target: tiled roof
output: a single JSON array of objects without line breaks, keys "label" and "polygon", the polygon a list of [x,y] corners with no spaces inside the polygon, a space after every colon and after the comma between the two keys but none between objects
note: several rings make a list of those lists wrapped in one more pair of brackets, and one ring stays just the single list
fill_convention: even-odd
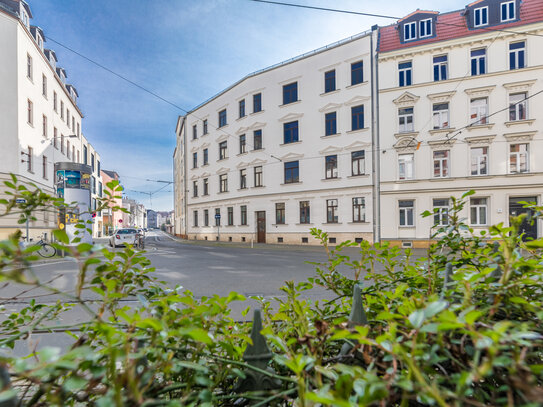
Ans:
[{"label": "tiled roof", "polygon": [[431,38],[405,43],[400,43],[400,34],[396,24],[380,28],[379,52],[386,52],[412,47],[479,34],[499,29],[509,30],[515,27],[521,26],[537,22],[543,22],[543,0],[525,0],[520,3],[520,19],[514,22],[501,24],[479,29],[468,29],[466,19],[463,14],[465,10],[460,10],[437,15],[436,30],[436,36]]},{"label": "tiled roof", "polygon": [[417,10],[398,20],[398,22],[400,22],[416,14],[438,14],[440,13],[436,11],[426,10],[421,10],[417,9]]}]

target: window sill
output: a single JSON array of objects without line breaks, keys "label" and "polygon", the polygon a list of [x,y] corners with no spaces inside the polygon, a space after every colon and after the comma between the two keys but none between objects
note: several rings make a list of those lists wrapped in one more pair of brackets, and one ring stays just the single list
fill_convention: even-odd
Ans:
[{"label": "window sill", "polygon": [[250,225],[246,224],[242,224],[238,225],[238,227],[247,227]]},{"label": "window sill", "polygon": [[264,151],[265,149],[266,148],[262,148],[258,149],[254,149],[250,151],[252,152],[255,152]]},{"label": "window sill", "polygon": [[209,166],[209,163],[205,163],[207,164],[203,164],[202,167],[202,168],[205,167]]},{"label": "window sill", "polygon": [[340,225],[343,223],[341,222],[325,222],[322,224],[331,225]]},{"label": "window sill", "polygon": [[412,179],[399,179],[394,182],[398,183],[413,183],[419,181],[415,178],[410,178]]},{"label": "window sill", "polygon": [[265,110],[261,109],[263,110],[260,110],[256,112],[251,113],[250,116],[253,116],[261,114],[265,112]]},{"label": "window sill", "polygon": [[363,127],[365,128],[353,130],[347,131],[347,134],[353,134],[358,133],[365,132],[369,130],[369,127]]},{"label": "window sill", "polygon": [[301,226],[312,226],[315,224],[311,223],[297,223],[294,225]]},{"label": "window sill", "polygon": [[226,128],[230,125],[226,124],[225,125],[217,127],[218,131],[220,129],[222,129]]},{"label": "window sill", "polygon": [[284,223],[276,223],[271,225],[272,226],[277,226],[275,227],[282,226],[288,226],[288,224]]},{"label": "window sill", "polygon": [[219,191],[218,194],[225,194],[229,192],[230,191]]},{"label": "window sill", "polygon": [[336,133],[334,134],[326,135],[319,137],[322,139],[335,138],[333,137],[341,136],[342,133]]},{"label": "window sill", "polygon": [[452,132],[456,130],[457,129],[453,128],[447,127],[449,128],[444,128],[429,130],[429,133],[433,135],[436,134],[447,133]]},{"label": "window sill", "polygon": [[399,225],[398,227],[401,229],[414,229],[415,227],[415,225]]},{"label": "window sill", "polygon": [[252,189],[259,189],[264,188],[266,187],[262,185],[260,186],[254,186],[250,188]]},{"label": "window sill", "polygon": [[395,133],[394,136],[398,139],[404,137],[411,137],[415,138],[418,136],[419,132],[417,131],[411,131],[409,132],[403,132]]},{"label": "window sill", "polygon": [[282,186],[293,185],[298,185],[303,183],[300,181],[296,181],[298,182],[281,183],[280,185]]},{"label": "window sill", "polygon": [[534,175],[528,171],[524,171],[526,172],[507,173],[508,176],[519,176]]},{"label": "window sill", "polygon": [[494,123],[489,123],[487,124],[480,124],[468,126],[467,129],[469,131],[480,129],[491,129],[494,125]]},{"label": "window sill", "polygon": [[247,155],[248,154],[247,150],[246,152],[240,153],[237,154],[238,158],[240,156]]},{"label": "window sill", "polygon": [[282,108],[289,106],[301,103],[301,100],[296,100],[298,101],[294,101],[286,104],[282,104],[277,107]]},{"label": "window sill", "polygon": [[352,85],[347,86],[345,89],[350,89],[358,87],[365,85],[369,83],[368,81],[365,81]]},{"label": "window sill", "polygon": [[351,222],[347,222],[347,224],[363,224],[368,225],[371,223],[367,221],[353,221]]},{"label": "window sill", "polygon": [[507,127],[511,127],[511,126],[527,124],[531,126],[534,123],[535,119],[527,119],[525,120],[511,121],[505,122],[505,124]]},{"label": "window sill", "polygon": [[346,177],[348,178],[369,178],[370,174],[358,174],[356,175],[352,175]]},{"label": "window sill", "polygon": [[338,93],[340,91],[339,87],[338,89],[336,89],[332,91],[321,93],[320,96],[325,96]]},{"label": "window sill", "polygon": [[215,162],[219,162],[227,160],[229,157],[224,157],[226,158],[219,159]]},{"label": "window sill", "polygon": [[238,122],[246,118],[247,116],[246,114],[245,116],[239,117],[235,120]]},{"label": "window sill", "polygon": [[302,143],[302,140],[298,140],[298,141],[288,143],[284,143],[279,145],[281,147],[292,145],[298,144]]},{"label": "window sill", "polygon": [[331,178],[326,178],[320,180],[322,181],[333,181],[340,180],[343,178],[341,177],[335,177]]},{"label": "window sill", "polygon": [[449,181],[454,180],[454,178],[449,176],[445,177],[433,177],[429,179],[430,182],[443,181]]},{"label": "window sill", "polygon": [[224,227],[235,227],[235,225],[231,224],[233,225],[224,225]]},{"label": "window sill", "polygon": [[240,188],[236,190],[238,191],[247,191],[248,190],[247,186],[246,188]]}]

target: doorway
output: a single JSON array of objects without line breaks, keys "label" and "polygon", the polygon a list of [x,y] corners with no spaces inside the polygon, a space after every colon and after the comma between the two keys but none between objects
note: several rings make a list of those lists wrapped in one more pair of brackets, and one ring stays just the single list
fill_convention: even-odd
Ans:
[{"label": "doorway", "polygon": [[533,212],[530,208],[524,208],[520,202],[537,202],[537,197],[532,196],[530,197],[515,197],[509,199],[509,216],[518,216],[525,213],[528,215],[523,221],[520,227],[519,233],[524,233],[523,240],[537,239],[538,231],[537,224],[537,220],[532,218]]},{"label": "doorway", "polygon": [[266,212],[264,211],[258,211],[256,212],[257,224],[257,243],[266,243]]}]

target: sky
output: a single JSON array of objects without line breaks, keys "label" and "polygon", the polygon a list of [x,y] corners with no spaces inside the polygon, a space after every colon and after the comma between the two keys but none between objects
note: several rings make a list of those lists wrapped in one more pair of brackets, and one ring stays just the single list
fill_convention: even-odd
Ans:
[{"label": "sky", "polygon": [[[82,131],[101,156],[102,168],[117,171],[128,196],[155,210],[173,210],[173,186],[155,181],[173,181],[173,152],[176,144],[175,129],[178,117],[250,73],[369,29],[375,24],[389,25],[397,20],[335,13],[259,3],[248,0],[27,0],[35,17],[31,24],[40,26],[48,39],[44,47],[55,50],[60,64],[68,72],[68,82],[75,86],[79,94],[79,105],[84,115]],[[379,2],[356,0],[285,0],[290,3],[402,17],[417,9],[435,10],[436,1],[424,0],[409,3],[404,0],[388,0]],[[185,111],[166,103],[81,57],[76,52],[162,97]],[[464,8],[468,1],[441,0],[437,11],[445,12]]]}]

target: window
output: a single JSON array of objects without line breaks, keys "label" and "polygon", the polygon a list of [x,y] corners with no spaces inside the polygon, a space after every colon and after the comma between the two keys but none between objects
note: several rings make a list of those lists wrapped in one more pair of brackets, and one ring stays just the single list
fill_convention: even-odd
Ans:
[{"label": "window", "polygon": [[72,133],[75,133],[75,119],[73,115],[72,118]]},{"label": "window", "polygon": [[434,167],[433,176],[434,178],[439,177],[449,177],[449,150],[443,150],[441,151],[433,151],[433,169]]},{"label": "window", "polygon": [[297,82],[293,82],[295,83],[288,84],[283,86],[283,104],[287,104],[292,103],[298,101],[298,89]]},{"label": "window", "polygon": [[299,161],[292,161],[290,162],[285,162],[284,165],[284,183],[286,184],[291,183],[295,183],[299,182]]},{"label": "window", "polygon": [[227,158],[227,141],[224,141],[219,143],[219,160],[222,160]]},{"label": "window", "polygon": [[47,78],[43,73],[42,76],[42,94],[47,100]]},{"label": "window", "polygon": [[262,149],[262,130],[255,130],[253,134],[253,148],[254,150],[258,150]]},{"label": "window", "polygon": [[399,225],[406,227],[414,226],[414,200],[399,200]]},{"label": "window", "polygon": [[299,141],[298,122],[299,121],[296,121],[292,122],[284,123],[284,144],[292,143],[297,142]]},{"label": "window", "polygon": [[309,224],[310,222],[310,205],[309,201],[300,201],[300,224]]},{"label": "window", "polygon": [[210,210],[206,209],[204,211],[204,226],[209,226],[209,211]]},{"label": "window", "polygon": [[31,125],[33,125],[33,102],[29,100],[27,102],[27,122]]},{"label": "window", "polygon": [[523,173],[529,171],[529,144],[511,144],[510,147],[509,159],[510,169],[510,173]]},{"label": "window", "polygon": [[[70,142],[68,139],[66,142],[66,155],[69,160],[70,158]],[[93,172],[95,171],[93,170],[92,170]]]},{"label": "window", "polygon": [[423,38],[432,36],[432,19],[424,19],[426,20],[421,20],[419,23],[419,38]]},{"label": "window", "polygon": [[193,181],[193,197],[198,197],[198,183],[197,181]]},{"label": "window", "polygon": [[54,128],[53,141],[53,145],[55,149],[58,149],[58,132],[57,128]]},{"label": "window", "polygon": [[234,220],[233,207],[227,207],[227,221],[228,226],[233,226],[234,224]]},{"label": "window", "polygon": [[244,134],[239,136],[239,153],[242,154],[246,153],[246,135]]},{"label": "window", "polygon": [[365,210],[365,198],[363,197],[357,197],[352,199],[353,221],[354,222],[364,222],[366,221]]},{"label": "window", "polygon": [[32,58],[31,56],[27,54],[27,76],[31,81],[33,78],[33,67]]},{"label": "window", "polygon": [[449,103],[441,103],[433,105],[433,129],[435,130],[440,129],[449,128]]},{"label": "window", "polygon": [[193,125],[192,130],[193,130],[192,134],[192,138],[193,140],[197,139],[197,125]]},{"label": "window", "polygon": [[332,70],[324,73],[324,83],[325,93],[331,92],[336,90],[336,70]]},{"label": "window", "polygon": [[414,154],[401,154],[398,158],[399,180],[414,179]]},{"label": "window", "polygon": [[193,155],[193,168],[197,168],[198,166],[198,161],[197,152],[194,152]]},{"label": "window", "polygon": [[405,62],[401,63],[398,64],[399,76],[399,85],[400,87],[413,85],[412,84],[412,63],[410,60],[409,62]]},{"label": "window", "polygon": [[247,187],[247,170],[245,169],[241,169],[240,172],[240,189],[246,189]]},{"label": "window", "polygon": [[88,163],[88,150],[87,146],[83,146],[83,162],[86,166]]},{"label": "window", "polygon": [[444,226],[449,224],[448,217],[449,203],[449,199],[433,199],[434,219],[434,224],[437,225]]},{"label": "window", "polygon": [[53,107],[55,112],[58,112],[57,107],[58,109],[58,96],[56,92],[57,91],[54,91],[53,96]]},{"label": "window", "polygon": [[203,122],[203,135],[209,134],[208,133],[208,121],[206,118]]},{"label": "window", "polygon": [[209,185],[208,178],[204,178],[203,181],[203,195],[205,196],[209,195]]},{"label": "window", "polygon": [[505,2],[501,3],[501,14],[500,12],[502,22],[514,20],[516,15],[515,10],[515,1],[507,1],[509,2]]},{"label": "window", "polygon": [[33,148],[30,146],[28,146],[27,159],[27,168],[28,172],[33,172]]},{"label": "window", "polygon": [[474,76],[484,74],[486,73],[486,49],[482,49],[472,50],[471,53],[471,75]]},{"label": "window", "polygon": [[77,123],[77,136],[79,139],[80,135],[80,125],[81,124]]},{"label": "window", "polygon": [[228,181],[227,174],[222,174],[219,176],[220,186],[220,192],[228,192]]},{"label": "window", "polygon": [[354,85],[358,84],[363,82],[363,61],[359,61],[351,64],[351,86]]},{"label": "window", "polygon": [[325,178],[328,179],[337,178],[338,176],[338,170],[337,155],[330,155],[325,157]]},{"label": "window", "polygon": [[509,120],[511,121],[526,120],[527,116],[527,93],[516,93],[509,95]]},{"label": "window", "polygon": [[261,93],[259,93],[253,95],[253,113],[260,112],[262,109],[262,97]]},{"label": "window", "polygon": [[[63,134],[61,134],[61,153],[64,153],[64,139],[65,139]],[[85,159],[85,164],[87,164],[86,160],[86,156]]]},{"label": "window", "polygon": [[364,128],[364,105],[359,105],[361,106],[356,106],[351,108],[352,124],[352,131],[362,129]]},{"label": "window", "polygon": [[263,179],[262,166],[258,166],[254,167],[254,186],[257,187],[262,187],[263,185]]},{"label": "window", "polygon": [[44,179],[47,179],[47,158],[46,156],[42,156],[42,175]]},{"label": "window", "polygon": [[408,41],[416,39],[416,29],[417,23],[415,22],[410,22],[412,23],[408,23],[404,24],[403,29],[404,37],[404,41]]},{"label": "window", "polygon": [[448,57],[447,55],[443,55],[441,56],[435,56],[433,59],[433,63],[434,81],[439,81],[446,80],[447,78],[447,73]]},{"label": "window", "polygon": [[69,109],[66,109],[66,122],[69,127],[70,119],[70,113]]},{"label": "window", "polygon": [[241,225],[247,225],[247,207],[246,205],[242,205],[240,208],[241,220]]},{"label": "window", "polygon": [[526,54],[525,45],[525,41],[520,42],[512,43],[509,46],[509,56],[510,68],[511,70],[516,69],[525,68],[525,52]]},{"label": "window", "polygon": [[338,223],[338,200],[336,199],[328,199],[327,201],[326,199],[327,213],[327,223]]},{"label": "window", "polygon": [[103,187],[102,182],[99,182],[98,184],[99,186],[98,190],[98,194],[101,198],[103,195]]},{"label": "window", "polygon": [[215,226],[220,226],[220,208],[216,208],[215,211]]},{"label": "window", "polygon": [[203,151],[203,165],[207,165],[208,163],[209,158],[208,155],[208,150],[206,147]]},{"label": "window", "polygon": [[227,125],[227,111],[228,110],[224,109],[220,111],[218,115],[219,117],[219,128]]},{"label": "window", "polygon": [[276,203],[275,206],[276,220],[276,224],[285,224],[285,203]]},{"label": "window", "polygon": [[360,150],[358,151],[354,151],[351,153],[352,169],[352,175],[355,176],[360,175],[364,175],[365,173],[365,152],[364,150]]},{"label": "window", "polygon": [[488,98],[477,98],[475,99],[471,99],[470,104],[470,120],[472,125],[482,125],[488,123],[488,117],[487,119],[488,111]]},{"label": "window", "polygon": [[93,153],[91,153],[91,167],[93,173],[95,170],[95,157]]},{"label": "window", "polygon": [[471,149],[471,175],[488,175],[488,147],[475,147]]},{"label": "window", "polygon": [[243,99],[239,101],[239,118],[241,118],[245,117],[245,99]]},{"label": "window", "polygon": [[399,132],[401,133],[408,132],[412,132],[414,131],[413,114],[413,107],[409,107],[411,108],[403,108],[399,109],[398,113],[399,121]]},{"label": "window", "polygon": [[61,119],[64,120],[64,103],[65,102],[61,101],[61,109],[60,116],[61,114]]},{"label": "window", "polygon": [[72,161],[75,162],[75,147],[76,146],[72,145]]},{"label": "window", "polygon": [[333,112],[325,114],[325,134],[326,136],[333,135],[337,134],[337,114],[336,112]]},{"label": "window", "polygon": [[470,221],[471,225],[480,226],[487,225],[487,215],[488,211],[487,202],[487,198],[470,198]]},{"label": "window", "polygon": [[44,138],[47,138],[47,118],[44,114],[42,117],[42,134]]},{"label": "window", "polygon": [[478,27],[487,25],[488,23],[488,7],[481,7],[483,8],[478,8],[474,10],[474,19],[473,21],[474,27]]},{"label": "window", "polygon": [[194,227],[198,227],[198,211],[194,210],[196,211],[193,211],[193,221]]}]

